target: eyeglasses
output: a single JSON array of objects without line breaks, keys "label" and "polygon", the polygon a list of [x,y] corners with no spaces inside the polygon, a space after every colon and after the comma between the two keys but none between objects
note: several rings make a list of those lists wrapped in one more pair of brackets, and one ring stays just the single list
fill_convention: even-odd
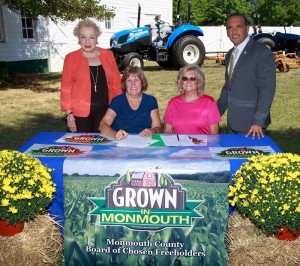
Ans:
[{"label": "eyeglasses", "polygon": [[181,78],[182,81],[188,81],[193,82],[197,80],[196,77],[191,77],[189,78],[184,76],[184,77]]}]

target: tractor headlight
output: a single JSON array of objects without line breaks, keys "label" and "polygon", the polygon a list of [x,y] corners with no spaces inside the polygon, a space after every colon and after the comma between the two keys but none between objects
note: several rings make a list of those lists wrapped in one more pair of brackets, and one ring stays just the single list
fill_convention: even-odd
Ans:
[{"label": "tractor headlight", "polygon": [[117,40],[116,39],[112,39],[111,41],[111,45],[109,46],[113,47],[116,47],[117,45]]}]

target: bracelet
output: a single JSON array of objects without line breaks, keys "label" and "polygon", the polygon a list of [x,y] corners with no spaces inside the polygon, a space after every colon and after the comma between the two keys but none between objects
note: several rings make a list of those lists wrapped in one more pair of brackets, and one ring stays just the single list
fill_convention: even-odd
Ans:
[{"label": "bracelet", "polygon": [[66,119],[69,115],[74,114],[71,112],[65,115]]}]

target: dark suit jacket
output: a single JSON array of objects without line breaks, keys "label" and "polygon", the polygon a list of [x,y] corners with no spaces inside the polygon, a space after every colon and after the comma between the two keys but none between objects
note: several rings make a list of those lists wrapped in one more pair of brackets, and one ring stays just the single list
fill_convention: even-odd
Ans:
[{"label": "dark suit jacket", "polygon": [[234,131],[243,132],[247,133],[249,130],[252,124],[258,125],[265,128],[271,123],[270,114],[270,109],[275,94],[276,82],[276,69],[274,55],[266,46],[251,39],[250,39],[241,54],[235,66],[232,78],[228,81],[228,65],[233,48],[228,52],[225,59],[226,64],[225,79],[225,83],[222,89],[220,97],[217,102],[218,108],[222,116],[227,109],[227,122]]}]

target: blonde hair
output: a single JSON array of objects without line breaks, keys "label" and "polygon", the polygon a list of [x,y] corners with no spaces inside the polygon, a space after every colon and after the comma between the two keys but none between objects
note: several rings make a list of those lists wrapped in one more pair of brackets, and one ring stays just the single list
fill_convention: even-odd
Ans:
[{"label": "blonde hair", "polygon": [[80,28],[83,27],[90,27],[94,28],[96,32],[96,36],[99,37],[101,35],[102,31],[101,29],[95,22],[88,18],[85,19],[80,21],[79,21],[77,25],[75,27],[73,33],[76,37],[78,37]]},{"label": "blonde hair", "polygon": [[177,84],[178,91],[182,94],[184,91],[181,86],[182,77],[188,72],[194,72],[195,74],[195,76],[198,82],[198,95],[204,94],[205,84],[205,77],[204,73],[198,65],[186,65],[180,69],[177,75],[176,86]]}]

